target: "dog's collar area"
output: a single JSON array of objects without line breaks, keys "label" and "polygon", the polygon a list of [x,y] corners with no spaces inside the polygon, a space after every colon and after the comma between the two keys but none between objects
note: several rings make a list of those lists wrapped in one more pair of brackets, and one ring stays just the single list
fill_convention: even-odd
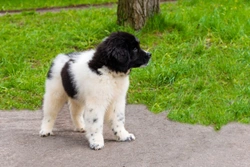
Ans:
[{"label": "dog's collar area", "polygon": [[91,68],[92,71],[98,75],[103,75],[103,73],[97,69],[93,69]]},{"label": "dog's collar area", "polygon": [[114,78],[119,77],[124,77],[128,75],[129,75],[131,70],[129,69],[126,73],[122,72],[116,72],[112,70],[111,71],[108,67],[104,66],[103,67],[96,70],[96,73],[100,75],[106,74],[109,75],[113,76]]}]

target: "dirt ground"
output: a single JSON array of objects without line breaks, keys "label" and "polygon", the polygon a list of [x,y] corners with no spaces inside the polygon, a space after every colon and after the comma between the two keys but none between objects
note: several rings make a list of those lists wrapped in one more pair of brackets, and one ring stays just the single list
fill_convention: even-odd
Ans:
[{"label": "dirt ground", "polygon": [[[1,11],[1,8],[0,11],[0,16],[2,16],[8,14],[17,14],[23,12],[35,11],[39,13],[43,13],[52,12],[52,13],[59,12],[63,10],[81,10],[91,8],[97,8],[104,7],[108,8],[109,7],[113,7],[113,6],[118,3],[114,3],[110,2],[111,3],[92,4],[91,5],[87,4],[82,4],[69,6],[61,7],[54,7],[42,8],[32,9],[17,10],[13,10]],[[161,3],[174,3],[177,1],[175,0],[160,0]]]},{"label": "dirt ground", "polygon": [[128,130],[136,135],[136,140],[132,142],[118,142],[114,141],[114,137],[109,128],[105,127],[104,130],[105,146],[102,150],[96,151],[89,149],[87,141],[83,133],[74,132],[72,124],[67,106],[66,105],[60,113],[55,125],[54,136],[43,138],[39,136],[39,130],[42,117],[42,111],[0,111],[0,165],[6,167],[18,167],[22,166],[29,167],[49,166],[58,167],[70,166],[75,167],[79,166],[98,167],[181,167],[250,167],[250,126],[236,123],[232,123],[223,127],[220,131],[216,131],[211,127],[183,124],[169,121],[166,117],[166,112],[156,115],[148,111],[145,106],[139,105],[128,105],[126,111],[126,126]]}]

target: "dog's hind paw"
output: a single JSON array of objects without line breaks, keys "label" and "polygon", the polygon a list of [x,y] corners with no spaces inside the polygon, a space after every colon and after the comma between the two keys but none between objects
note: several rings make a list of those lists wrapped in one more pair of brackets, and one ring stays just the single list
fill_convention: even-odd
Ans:
[{"label": "dog's hind paw", "polygon": [[74,131],[77,132],[83,133],[86,132],[84,128],[75,128]]}]

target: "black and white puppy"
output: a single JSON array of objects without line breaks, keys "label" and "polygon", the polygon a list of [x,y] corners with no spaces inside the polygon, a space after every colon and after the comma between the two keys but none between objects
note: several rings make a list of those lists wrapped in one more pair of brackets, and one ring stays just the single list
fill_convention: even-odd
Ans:
[{"label": "black and white puppy", "polygon": [[135,140],[135,136],[127,131],[124,126],[125,120],[125,111],[126,95],[129,85],[129,75],[131,68],[145,66],[148,64],[151,54],[141,49],[139,44],[139,40],[134,36],[125,32],[116,32],[107,37],[96,49],[77,53],[65,54],[60,54],[55,58],[47,75],[46,86],[43,105],[43,118],[40,132],[40,136],[45,137],[53,134],[52,131],[57,114],[65,103],[68,102],[72,120],[75,126],[75,130],[82,132],[86,131],[86,136],[92,149],[97,150],[104,147],[103,128],[103,124],[104,120],[109,124],[118,141],[130,141]]}]

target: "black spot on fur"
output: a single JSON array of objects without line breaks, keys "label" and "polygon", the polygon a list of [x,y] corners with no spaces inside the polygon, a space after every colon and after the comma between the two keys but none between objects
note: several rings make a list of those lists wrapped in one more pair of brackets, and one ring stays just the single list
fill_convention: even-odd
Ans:
[{"label": "black spot on fur", "polygon": [[114,135],[117,135],[117,132],[114,132]]},{"label": "black spot on fur", "polygon": [[62,83],[64,88],[64,89],[68,95],[69,97],[74,98],[77,93],[76,88],[74,84],[74,80],[72,79],[74,79],[71,73],[70,72],[70,63],[74,61],[70,60],[64,65],[64,66],[61,72]]},{"label": "black spot on fur", "polygon": [[49,70],[47,74],[47,79],[51,79],[52,77],[52,69],[54,65],[54,63],[52,63]]},{"label": "black spot on fur", "polygon": [[94,120],[93,118],[93,123],[95,123],[99,120],[96,118]]},{"label": "black spot on fur", "polygon": [[118,121],[123,121],[124,119],[124,117],[121,117],[121,119],[120,117]]}]

